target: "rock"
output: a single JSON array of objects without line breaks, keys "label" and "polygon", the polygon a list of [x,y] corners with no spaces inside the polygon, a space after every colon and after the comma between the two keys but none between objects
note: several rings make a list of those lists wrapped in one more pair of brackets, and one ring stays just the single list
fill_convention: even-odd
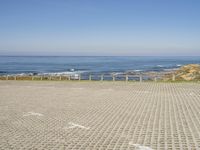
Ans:
[{"label": "rock", "polygon": [[172,80],[173,73],[175,75],[175,79],[178,81],[184,80],[189,81],[193,81],[200,80],[200,65],[198,64],[190,64],[183,66],[174,72],[170,73],[165,75],[164,80]]}]

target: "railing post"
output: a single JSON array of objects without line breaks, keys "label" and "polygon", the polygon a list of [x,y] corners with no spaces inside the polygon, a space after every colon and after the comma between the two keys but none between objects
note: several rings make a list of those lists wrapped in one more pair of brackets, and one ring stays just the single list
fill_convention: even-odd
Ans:
[{"label": "railing post", "polygon": [[128,75],[126,75],[126,83],[128,80]]},{"label": "railing post", "polygon": [[17,78],[18,77],[14,76],[14,80],[17,80]]},{"label": "railing post", "polygon": [[115,75],[112,76],[113,80],[114,82],[115,80]]},{"label": "railing post", "polygon": [[34,80],[34,76],[32,76],[32,80]]},{"label": "railing post", "polygon": [[101,77],[101,81],[105,80],[104,79],[104,75],[102,73]]},{"label": "railing post", "polygon": [[6,75],[6,80],[8,80],[8,75]]},{"label": "railing post", "polygon": [[43,79],[42,75],[40,78],[41,82]]},{"label": "railing post", "polygon": [[90,74],[89,76],[89,80],[91,81],[92,80],[92,76]]},{"label": "railing post", "polygon": [[172,81],[175,81],[175,74],[173,74],[172,77]]},{"label": "railing post", "polygon": [[143,78],[142,80],[142,75],[140,75],[140,82],[142,82]]},{"label": "railing post", "polygon": [[62,80],[62,76],[60,76],[59,80],[61,81]]},{"label": "railing post", "polygon": [[79,74],[79,82],[81,79],[81,74]]},{"label": "railing post", "polygon": [[71,76],[70,74],[68,80],[71,80]]},{"label": "railing post", "polygon": [[154,81],[157,82],[157,77],[156,78],[155,76]]}]

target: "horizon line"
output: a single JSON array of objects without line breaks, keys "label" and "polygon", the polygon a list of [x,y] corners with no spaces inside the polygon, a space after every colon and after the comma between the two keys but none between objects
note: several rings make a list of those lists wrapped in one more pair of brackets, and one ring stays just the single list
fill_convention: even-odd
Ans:
[{"label": "horizon line", "polygon": [[172,55],[174,56],[170,55],[121,55],[123,56],[117,55],[0,55],[0,57],[200,57],[200,55]]}]

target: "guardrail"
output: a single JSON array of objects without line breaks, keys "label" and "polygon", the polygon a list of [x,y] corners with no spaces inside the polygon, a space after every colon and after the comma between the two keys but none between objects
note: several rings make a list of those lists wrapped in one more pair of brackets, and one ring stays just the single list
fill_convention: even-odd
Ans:
[{"label": "guardrail", "polygon": [[[90,81],[140,81],[138,82],[147,81],[155,81],[163,80],[163,75],[159,74],[150,75],[148,74],[127,75],[117,75],[99,74],[90,74],[88,75],[80,74],[78,75],[74,75],[56,76],[19,76],[10,75],[4,76],[0,76],[0,80],[39,80],[44,81],[42,80],[57,81],[65,81],[63,80],[70,81],[70,80],[77,81],[87,80]],[[171,80],[173,81],[177,80],[176,79],[175,75],[172,75]]]}]

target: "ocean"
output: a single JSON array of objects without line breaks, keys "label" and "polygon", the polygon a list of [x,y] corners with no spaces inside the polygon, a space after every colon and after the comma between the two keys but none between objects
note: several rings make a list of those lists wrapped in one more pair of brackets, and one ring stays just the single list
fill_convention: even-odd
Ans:
[{"label": "ocean", "polygon": [[7,56],[0,56],[0,75],[57,75],[80,74],[78,73],[87,74],[104,74],[119,73],[117,74],[128,72],[144,72],[153,71],[158,72],[175,69],[187,64],[200,64],[200,56],[190,57],[161,57],[155,56],[157,57],[137,56],[118,57],[112,56],[65,56]]}]

